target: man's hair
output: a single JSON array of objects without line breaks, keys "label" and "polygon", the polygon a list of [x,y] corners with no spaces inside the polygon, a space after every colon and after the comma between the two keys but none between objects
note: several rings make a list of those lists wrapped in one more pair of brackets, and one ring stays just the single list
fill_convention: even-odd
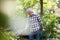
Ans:
[{"label": "man's hair", "polygon": [[35,14],[37,13],[31,8],[29,8],[25,11],[28,13],[29,12],[33,12]]}]

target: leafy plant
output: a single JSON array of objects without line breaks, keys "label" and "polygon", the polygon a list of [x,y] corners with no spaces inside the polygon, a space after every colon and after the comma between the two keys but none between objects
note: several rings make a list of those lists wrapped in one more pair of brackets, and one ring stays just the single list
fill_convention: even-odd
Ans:
[{"label": "leafy plant", "polygon": [[7,15],[6,15],[2,12],[0,12],[0,40],[6,40],[13,39],[15,38],[11,36],[16,36],[11,32],[9,31],[8,20],[9,20]]},{"label": "leafy plant", "polygon": [[[56,38],[58,34],[57,34],[56,30],[57,32],[57,26],[55,25],[59,24],[57,22],[57,16],[54,14],[45,14],[42,16],[42,20],[45,28],[45,33],[44,31],[43,35],[41,34],[42,37],[47,37],[45,38],[49,37],[52,38]],[[41,31],[41,33],[42,33],[42,32]]]}]

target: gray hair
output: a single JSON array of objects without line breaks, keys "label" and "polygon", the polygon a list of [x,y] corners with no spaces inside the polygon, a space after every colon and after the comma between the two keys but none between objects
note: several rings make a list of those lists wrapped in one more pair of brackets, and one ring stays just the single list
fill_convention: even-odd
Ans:
[{"label": "gray hair", "polygon": [[29,8],[25,11],[28,13],[30,11],[34,13],[35,14],[37,13],[31,8]]}]

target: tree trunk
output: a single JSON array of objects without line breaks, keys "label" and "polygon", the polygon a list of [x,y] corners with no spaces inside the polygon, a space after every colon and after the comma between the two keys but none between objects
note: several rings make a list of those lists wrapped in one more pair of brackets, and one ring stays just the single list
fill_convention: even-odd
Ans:
[{"label": "tree trunk", "polygon": [[40,0],[41,10],[41,15],[43,15],[43,0]]}]

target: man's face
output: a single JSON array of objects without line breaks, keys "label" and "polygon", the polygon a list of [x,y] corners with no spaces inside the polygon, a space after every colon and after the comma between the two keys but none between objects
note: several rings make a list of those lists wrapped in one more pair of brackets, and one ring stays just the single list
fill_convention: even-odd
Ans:
[{"label": "man's face", "polygon": [[28,15],[31,16],[33,15],[33,12],[28,12]]}]

